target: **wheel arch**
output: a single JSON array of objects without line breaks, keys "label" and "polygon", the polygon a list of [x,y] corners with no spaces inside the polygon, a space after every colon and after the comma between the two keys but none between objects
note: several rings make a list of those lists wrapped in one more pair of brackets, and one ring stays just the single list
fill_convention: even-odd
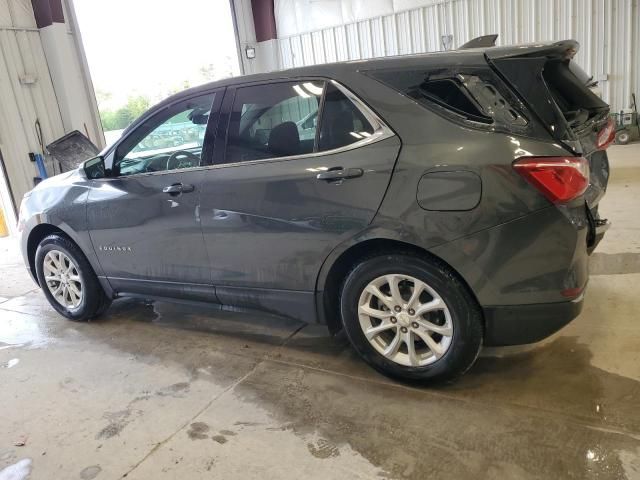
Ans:
[{"label": "wheel arch", "polygon": [[370,238],[351,245],[340,252],[333,252],[323,265],[319,274],[316,289],[316,309],[319,322],[326,324],[331,334],[339,332],[342,328],[339,313],[339,295],[342,284],[347,274],[356,263],[369,256],[376,254],[402,253],[412,255],[440,263],[447,267],[458,279],[469,292],[481,311],[480,304],[473,290],[463,276],[447,262],[422,247],[395,239],[387,238]]},{"label": "wheel arch", "polygon": [[29,234],[26,247],[29,270],[35,282],[39,285],[39,283],[36,272],[35,261],[35,256],[38,246],[43,239],[52,234],[59,234],[71,239],[62,229],[54,225],[46,223],[41,223],[34,227]]}]

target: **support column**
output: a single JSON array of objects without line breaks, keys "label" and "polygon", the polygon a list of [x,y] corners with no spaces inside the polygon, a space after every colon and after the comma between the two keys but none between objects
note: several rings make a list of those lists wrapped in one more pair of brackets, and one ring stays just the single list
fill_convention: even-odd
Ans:
[{"label": "support column", "polygon": [[67,12],[71,18],[71,36],[69,32],[69,24],[65,22],[62,0],[32,0],[32,4],[37,26],[40,32],[43,48],[62,119],[65,132],[77,130],[83,133],[101,149],[105,144],[104,135],[99,117],[93,87],[81,44],[72,4],[68,4]]},{"label": "support column", "polygon": [[279,55],[273,0],[231,0],[238,41],[239,55],[244,74],[258,73],[276,70],[280,68]]}]

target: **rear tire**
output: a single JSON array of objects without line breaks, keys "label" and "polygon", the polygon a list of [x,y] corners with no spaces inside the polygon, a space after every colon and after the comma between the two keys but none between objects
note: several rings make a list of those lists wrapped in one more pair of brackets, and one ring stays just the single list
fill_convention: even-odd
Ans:
[{"label": "rear tire", "polygon": [[87,321],[103,313],[107,310],[112,301],[107,297],[92,268],[85,256],[77,245],[64,235],[53,234],[44,238],[38,246],[35,257],[36,272],[39,284],[47,299],[54,309],[63,316],[74,321]]},{"label": "rear tire", "polygon": [[380,372],[394,378],[416,381],[451,380],[463,374],[474,364],[482,345],[483,331],[481,311],[468,289],[450,269],[440,261],[406,254],[386,254],[365,258],[349,272],[343,284],[340,297],[340,306],[343,325],[350,342],[363,359]]}]

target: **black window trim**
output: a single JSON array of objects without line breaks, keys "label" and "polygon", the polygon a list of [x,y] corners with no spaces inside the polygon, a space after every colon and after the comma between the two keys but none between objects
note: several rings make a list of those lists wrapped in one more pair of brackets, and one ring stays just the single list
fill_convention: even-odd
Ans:
[{"label": "black window trim", "polygon": [[[245,165],[252,165],[258,163],[287,161],[308,158],[314,158],[337,154],[352,150],[387,139],[396,135],[394,131],[365,103],[345,86],[333,79],[325,77],[290,77],[236,85],[228,87],[227,94],[232,90],[231,97],[226,109],[223,104],[226,125],[221,125],[222,129],[219,133],[224,132],[224,139],[221,143],[219,155],[214,156],[214,163],[206,168],[234,167]],[[313,80],[332,84],[346,96],[358,109],[373,128],[373,132],[370,136],[348,145],[334,149],[297,155],[285,156],[226,163],[225,159],[228,136],[228,128],[230,124],[230,114],[237,90],[241,88],[280,83],[287,83],[303,81],[315,81]],[[318,111],[318,125],[314,146],[315,150],[322,119],[321,115],[324,103],[326,86],[325,85]],[[225,105],[227,100],[225,94]]]}]

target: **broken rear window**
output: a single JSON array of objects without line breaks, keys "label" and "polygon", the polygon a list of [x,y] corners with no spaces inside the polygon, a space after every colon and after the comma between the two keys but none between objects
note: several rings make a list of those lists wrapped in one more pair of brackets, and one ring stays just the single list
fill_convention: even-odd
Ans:
[{"label": "broken rear window", "polygon": [[418,86],[411,88],[407,93],[412,97],[420,102],[426,99],[434,102],[445,108],[450,110],[457,114],[472,120],[487,123],[491,123],[491,118],[483,113],[466,91],[465,87],[459,84],[457,80],[451,79],[442,79],[440,80],[427,80],[423,82]]},{"label": "broken rear window", "polygon": [[571,127],[581,124],[598,114],[608,110],[608,105],[588,88],[593,82],[592,78],[585,74],[573,61],[558,59],[551,59],[544,64],[543,77],[555,102]]},{"label": "broken rear window", "polygon": [[493,77],[487,69],[482,71],[475,70],[468,73],[463,69],[457,70],[433,69],[429,70],[374,70],[367,73],[373,77],[417,101],[421,105],[451,118],[464,121],[479,127],[488,126],[505,131],[517,130],[522,131],[527,128],[528,121],[513,105],[513,99],[506,97],[493,81]]}]

